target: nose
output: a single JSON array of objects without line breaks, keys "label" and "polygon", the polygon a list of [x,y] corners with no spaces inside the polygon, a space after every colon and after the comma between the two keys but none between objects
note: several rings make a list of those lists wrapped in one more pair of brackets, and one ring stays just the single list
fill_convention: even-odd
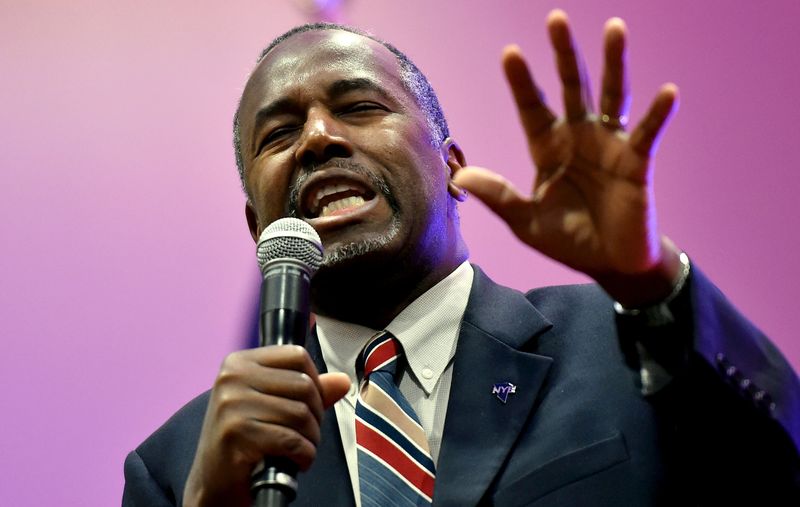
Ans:
[{"label": "nose", "polygon": [[295,159],[301,167],[307,167],[324,163],[333,158],[350,158],[353,154],[353,146],[344,133],[344,127],[335,116],[326,111],[312,110],[308,114],[301,136],[300,143],[295,154]]}]

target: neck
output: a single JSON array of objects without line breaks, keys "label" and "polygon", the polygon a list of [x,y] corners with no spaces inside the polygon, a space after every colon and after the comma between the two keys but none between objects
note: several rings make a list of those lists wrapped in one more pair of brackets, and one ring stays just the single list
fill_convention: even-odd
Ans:
[{"label": "neck", "polygon": [[412,302],[455,270],[467,258],[465,254],[427,269],[408,266],[399,266],[373,265],[368,262],[360,262],[348,269],[320,270],[313,280],[311,291],[313,311],[317,314],[375,329],[383,329]]}]

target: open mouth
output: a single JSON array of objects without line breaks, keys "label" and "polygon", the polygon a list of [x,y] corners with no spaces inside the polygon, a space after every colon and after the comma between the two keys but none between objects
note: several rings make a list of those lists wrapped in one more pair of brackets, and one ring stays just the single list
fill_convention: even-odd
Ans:
[{"label": "open mouth", "polygon": [[313,182],[304,190],[303,213],[306,217],[311,219],[346,214],[359,208],[375,198],[376,193],[364,184],[360,182],[345,178],[326,179],[323,181]]}]

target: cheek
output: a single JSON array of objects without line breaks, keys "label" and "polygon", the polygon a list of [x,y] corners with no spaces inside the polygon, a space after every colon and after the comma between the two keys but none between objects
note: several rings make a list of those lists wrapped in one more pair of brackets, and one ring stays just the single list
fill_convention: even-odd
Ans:
[{"label": "cheek", "polygon": [[437,195],[442,188],[446,189],[446,181],[444,181],[444,164],[438,149],[433,147],[428,136],[423,127],[418,126],[414,128],[393,130],[386,133],[386,156],[392,161],[394,166],[402,167],[402,174],[397,175],[404,185],[410,185],[412,190],[417,194]]},{"label": "cheek", "polygon": [[257,163],[249,173],[247,179],[248,187],[260,225],[264,227],[273,221],[285,215],[288,200],[289,176],[289,171],[281,170],[279,164]]}]

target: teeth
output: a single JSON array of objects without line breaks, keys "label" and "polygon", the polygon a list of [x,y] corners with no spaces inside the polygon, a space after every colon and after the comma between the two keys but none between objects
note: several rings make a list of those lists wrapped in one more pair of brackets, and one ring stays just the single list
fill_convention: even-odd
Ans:
[{"label": "teeth", "polygon": [[326,185],[319,189],[316,193],[313,203],[313,207],[314,209],[318,208],[321,200],[325,197],[329,195],[337,193],[351,190],[359,192],[362,190],[359,187],[342,184],[336,185]]},{"label": "teeth", "polygon": [[[365,200],[359,196],[353,196],[335,201],[334,201],[323,207],[319,216],[324,217],[337,211],[348,208],[358,207],[364,204]],[[345,187],[346,190],[349,187]]]}]

